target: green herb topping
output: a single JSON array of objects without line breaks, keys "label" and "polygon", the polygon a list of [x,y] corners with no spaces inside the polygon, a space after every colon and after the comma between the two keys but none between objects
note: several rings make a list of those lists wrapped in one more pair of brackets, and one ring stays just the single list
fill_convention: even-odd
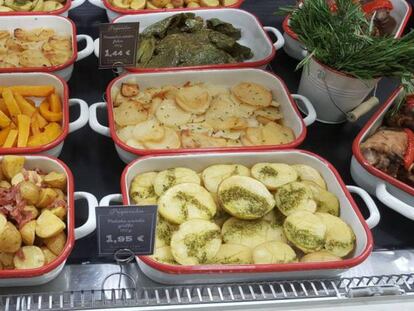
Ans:
[{"label": "green herb topping", "polygon": [[[236,209],[241,210],[237,213],[240,213],[250,215],[264,215],[271,207],[265,198],[243,188],[238,186],[230,187],[230,188],[220,192],[219,196],[221,201],[225,205],[231,205],[236,201],[237,205]],[[240,200],[244,200],[245,204],[240,204]]]}]

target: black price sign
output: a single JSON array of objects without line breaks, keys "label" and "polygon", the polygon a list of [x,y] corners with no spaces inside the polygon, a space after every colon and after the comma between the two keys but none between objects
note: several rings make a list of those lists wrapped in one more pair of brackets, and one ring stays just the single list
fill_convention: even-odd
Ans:
[{"label": "black price sign", "polygon": [[135,66],[139,31],[139,23],[116,23],[112,24],[100,24],[99,47],[99,64],[100,68],[107,68],[131,66]]},{"label": "black price sign", "polygon": [[157,206],[116,206],[98,207],[96,210],[98,239],[98,250],[100,256],[104,256],[113,255],[118,249],[128,249],[138,255],[149,255],[153,253],[155,238],[155,232],[157,216]]}]

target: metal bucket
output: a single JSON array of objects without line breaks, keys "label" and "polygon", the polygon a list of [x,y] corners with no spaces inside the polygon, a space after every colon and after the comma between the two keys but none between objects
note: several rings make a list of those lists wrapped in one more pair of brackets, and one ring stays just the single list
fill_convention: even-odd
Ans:
[{"label": "metal bucket", "polygon": [[[319,63],[313,59],[311,59],[308,67],[303,69],[300,83],[298,93],[310,99],[314,106],[317,114],[317,120],[323,123],[328,123],[333,124],[345,122],[347,119],[347,113],[359,106],[374,88],[380,79],[365,80],[361,80],[339,72]],[[299,102],[298,107],[302,112],[306,113],[306,108]]]}]

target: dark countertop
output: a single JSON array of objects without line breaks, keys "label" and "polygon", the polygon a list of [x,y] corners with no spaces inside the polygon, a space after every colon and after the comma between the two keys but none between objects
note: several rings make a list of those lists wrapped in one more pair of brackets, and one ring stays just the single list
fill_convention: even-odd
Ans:
[{"label": "dark countertop", "polygon": [[[107,194],[120,192],[120,177],[125,164],[119,159],[111,139],[98,135],[87,126],[81,130],[68,136],[60,158],[67,163],[74,173],[76,190],[90,192],[97,196],[98,200]],[[347,184],[354,184],[350,175],[350,162],[352,154],[351,146],[354,138],[367,120],[367,115],[361,120],[355,124],[325,125],[317,122],[308,128],[308,136],[301,148],[315,152],[330,161],[338,170]],[[71,97],[77,97],[86,100],[89,105],[103,100],[103,95],[107,85],[115,76],[111,70],[99,70],[96,56],[91,56],[75,64],[74,72],[69,84]],[[376,201],[380,210],[382,218],[380,223],[373,231],[376,249],[397,249],[414,247],[414,238],[412,234],[412,222]],[[86,3],[69,14],[76,24],[79,34],[89,34],[95,39],[98,35],[98,27],[99,23],[107,22],[105,11]],[[291,3],[294,1],[262,0],[246,0],[242,8],[256,14],[264,25],[275,26],[280,29],[283,18],[278,16],[274,16],[273,12],[280,6]],[[291,92],[296,92],[300,77],[300,72],[294,72],[297,62],[289,57],[282,51],[278,51],[276,56],[272,63],[272,68],[287,84]],[[68,262],[74,263],[102,261],[97,256],[96,235],[93,234],[77,242]],[[382,101],[387,97],[396,86],[395,82],[388,80],[382,80],[378,88],[378,94]],[[80,225],[85,218],[85,207],[80,201],[76,209],[76,222]],[[366,215],[367,211],[365,206],[356,198],[362,212]],[[105,111],[100,114],[105,118]],[[413,26],[412,19],[409,25]]]}]

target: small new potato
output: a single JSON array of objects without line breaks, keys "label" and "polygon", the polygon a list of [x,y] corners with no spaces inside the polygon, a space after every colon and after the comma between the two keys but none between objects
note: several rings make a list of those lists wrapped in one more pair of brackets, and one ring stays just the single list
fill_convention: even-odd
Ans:
[{"label": "small new potato", "polygon": [[0,236],[0,252],[13,253],[17,251],[18,251],[21,246],[22,242],[21,234],[20,233],[17,229],[11,222],[7,222],[6,226],[1,235]]},{"label": "small new potato", "polygon": [[19,190],[22,197],[26,202],[27,204],[32,205],[36,205],[39,200],[40,194],[40,188],[36,185],[33,183],[29,181],[23,181],[19,183]]},{"label": "small new potato", "polygon": [[38,217],[39,213],[39,211],[35,206],[31,205],[28,205],[24,207],[23,210],[26,214],[31,214],[31,218],[34,219],[36,219]]},{"label": "small new potato", "polygon": [[51,209],[50,210],[53,214],[63,220],[66,218],[67,212],[66,207],[62,206],[58,206]]},{"label": "small new potato", "polygon": [[0,262],[3,266],[3,269],[14,269],[14,265],[13,260],[14,254],[12,253],[0,252]]},{"label": "small new potato", "polygon": [[163,8],[171,1],[167,0],[150,0],[153,5],[159,8]]},{"label": "small new potato", "polygon": [[286,263],[297,262],[297,257],[295,252],[288,244],[278,241],[271,241],[273,242],[268,242],[258,245],[253,251],[253,260],[254,264],[275,264]]},{"label": "small new potato", "polygon": [[60,233],[49,238],[42,239],[47,248],[53,253],[57,256],[61,254],[65,246],[67,237],[66,236],[65,232],[60,232]]},{"label": "small new potato", "polygon": [[45,259],[45,264],[48,264],[55,260],[57,257],[54,253],[49,250],[46,246],[42,246],[41,249],[44,255]]},{"label": "small new potato", "polygon": [[34,220],[28,222],[20,229],[20,233],[24,244],[29,246],[34,244],[35,238],[36,221]]},{"label": "small new potato", "polygon": [[40,248],[36,246],[23,246],[14,256],[13,262],[16,269],[32,269],[42,267],[45,263],[45,258],[44,254]]},{"label": "small new potato", "polygon": [[65,174],[64,173],[50,172],[43,179],[46,184],[53,188],[57,188],[62,190],[66,189],[67,178]]},{"label": "small new potato", "polygon": [[14,177],[13,176],[20,172],[24,166],[25,160],[24,156],[6,155],[3,158],[1,165],[2,170],[5,177],[9,180],[10,180]]},{"label": "small new potato", "polygon": [[40,237],[41,238],[49,238],[54,236],[58,234],[63,231],[66,227],[65,223],[59,218],[52,213],[52,212],[48,210],[44,210],[38,218],[37,217],[36,224],[36,235]]},{"label": "small new potato", "polygon": [[7,224],[7,220],[6,216],[3,215],[5,214],[0,213],[0,237],[2,233],[6,228]]}]

